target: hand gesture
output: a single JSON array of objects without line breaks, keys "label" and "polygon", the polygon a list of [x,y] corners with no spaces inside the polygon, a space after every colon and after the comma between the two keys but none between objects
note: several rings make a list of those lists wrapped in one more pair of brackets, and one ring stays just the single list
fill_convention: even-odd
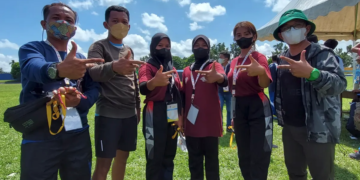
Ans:
[{"label": "hand gesture", "polygon": [[282,56],[279,57],[290,64],[288,65],[279,65],[278,68],[281,69],[289,69],[293,76],[301,78],[306,78],[306,79],[310,78],[311,72],[313,71],[313,67],[308,63],[305,57],[306,50],[303,50],[301,53],[300,60],[298,61],[296,61],[290,58]]},{"label": "hand gesture", "polygon": [[259,62],[254,59],[250,53],[249,57],[251,61],[251,63],[247,65],[239,65],[234,68],[241,68],[241,71],[239,72],[247,72],[247,75],[250,76],[259,76],[265,74],[265,68],[260,64],[259,63]]},{"label": "hand gesture", "polygon": [[179,117],[178,121],[173,122],[176,124],[174,125],[177,125],[180,130],[180,132],[183,132],[183,116],[179,115]]},{"label": "hand gesture", "polygon": [[114,61],[112,66],[113,70],[114,71],[118,74],[123,75],[131,75],[137,70],[135,69],[139,67],[139,65],[146,63],[145,62],[136,60],[132,60],[130,59],[131,55],[131,51],[129,49],[128,52],[125,58],[119,58],[119,60],[118,61]]},{"label": "hand gesture", "polygon": [[81,99],[82,93],[79,92],[76,88],[72,87],[61,87],[57,90],[55,90],[53,91],[54,99],[58,101],[58,102],[62,102],[60,100],[60,95],[65,95],[65,100],[64,105],[67,107],[75,107],[79,104]]},{"label": "hand gesture", "polygon": [[223,75],[217,72],[215,67],[216,63],[215,61],[212,65],[212,66],[211,70],[205,71],[203,71],[195,70],[195,72],[199,73],[205,77],[207,83],[214,83],[219,81],[223,79],[224,77]]},{"label": "hand gesture", "polygon": [[153,77],[154,85],[157,87],[167,86],[170,82],[169,83],[169,78],[170,78],[173,76],[170,74],[175,73],[175,70],[167,71],[168,72],[163,72],[163,66],[161,65],[159,70],[157,72],[154,78]]},{"label": "hand gesture", "polygon": [[99,63],[104,61],[105,60],[99,58],[85,59],[80,59],[76,58],[77,47],[76,43],[72,41],[72,48],[69,53],[63,61],[56,65],[59,73],[59,77],[65,78],[66,77],[70,79],[78,79],[83,77],[86,72],[86,69],[95,65],[94,63]]}]

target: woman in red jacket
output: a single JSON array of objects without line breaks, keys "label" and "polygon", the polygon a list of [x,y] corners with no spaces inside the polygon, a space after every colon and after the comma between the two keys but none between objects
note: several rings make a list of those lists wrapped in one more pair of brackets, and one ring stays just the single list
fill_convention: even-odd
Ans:
[{"label": "woman in red jacket", "polygon": [[270,163],[270,159],[272,147],[272,118],[270,104],[268,99],[264,92],[264,88],[268,87],[272,80],[266,57],[255,50],[255,42],[257,39],[257,33],[254,25],[246,20],[237,24],[233,31],[234,38],[241,49],[241,54],[232,60],[228,76],[229,82],[229,87],[232,91],[232,109],[235,134],[238,150],[239,165],[243,176],[245,180],[250,180],[254,179],[263,180],[267,180],[268,168]]},{"label": "woman in red jacket", "polygon": [[165,34],[161,33],[157,33],[152,38],[150,46],[150,58],[145,65],[142,66],[139,71],[140,93],[146,95],[144,111],[143,112],[143,132],[146,142],[146,180],[172,180],[174,165],[173,161],[175,157],[177,146],[177,137],[173,138],[172,137],[175,133],[177,127],[172,126],[173,122],[181,129],[182,119],[181,115],[182,109],[182,99],[180,94],[181,86],[180,80],[175,68],[173,66],[171,51],[170,50],[171,46],[169,37]]},{"label": "woman in red jacket", "polygon": [[200,35],[193,38],[192,49],[195,59],[195,63],[185,68],[182,76],[183,78],[183,89],[185,104],[184,114],[186,118],[184,122],[184,130],[186,137],[186,141],[189,157],[189,167],[191,174],[191,180],[204,180],[204,173],[203,166],[205,157],[205,162],[206,180],[220,180],[219,171],[218,148],[219,139],[222,135],[222,122],[218,92],[218,86],[222,87],[226,87],[228,83],[227,78],[221,64],[215,62],[210,60],[210,41],[206,36]]}]

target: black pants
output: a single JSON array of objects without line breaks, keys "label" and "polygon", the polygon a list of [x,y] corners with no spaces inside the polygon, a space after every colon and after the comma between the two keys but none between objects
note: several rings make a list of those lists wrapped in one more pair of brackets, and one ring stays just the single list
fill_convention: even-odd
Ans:
[{"label": "black pants", "polygon": [[85,129],[84,131],[74,135],[49,141],[27,143],[21,145],[21,180],[57,180],[59,172],[62,180],[68,180],[91,179],[91,170],[92,156],[91,143],[88,129]]},{"label": "black pants", "polygon": [[205,158],[205,164],[206,180],[220,180],[219,173],[219,168],[218,149],[219,137],[207,137],[199,138],[186,136],[186,143],[188,151],[189,159],[189,168],[191,175],[191,180],[204,180],[204,156]]},{"label": "black pants", "polygon": [[307,132],[306,127],[297,127],[285,125],[283,129],[282,137],[283,141],[284,149],[285,162],[288,172],[290,180],[307,180],[307,166],[309,166],[309,170],[313,180],[334,180],[334,170],[335,148],[335,143],[323,143],[307,142]]},{"label": "black pants", "polygon": [[235,134],[238,150],[239,165],[243,176],[245,180],[266,180],[269,166],[272,146],[272,118],[270,105],[269,101],[264,94],[261,99],[259,95],[252,95],[254,96],[236,97],[236,116],[234,119],[234,126],[236,134]]},{"label": "black pants", "polygon": [[[176,153],[177,145],[177,135],[173,140],[172,137],[175,133],[175,127],[171,126],[172,123],[167,122],[166,108],[166,104],[161,102],[157,103],[155,101],[153,112],[153,133],[154,145],[152,149],[153,157],[149,157],[148,153],[148,149],[146,149],[146,161],[147,159],[146,168],[146,180],[172,180],[173,178],[174,163],[173,161],[175,157]],[[145,106],[143,113],[143,133],[146,141],[147,139],[145,129],[147,119],[146,118],[146,110],[147,106]]]}]

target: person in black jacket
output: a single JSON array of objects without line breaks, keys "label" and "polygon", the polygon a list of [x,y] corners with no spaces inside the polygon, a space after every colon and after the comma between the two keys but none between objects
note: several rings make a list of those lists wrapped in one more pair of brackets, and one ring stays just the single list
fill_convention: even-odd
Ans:
[{"label": "person in black jacket", "polygon": [[[226,105],[227,117],[226,125],[227,127],[231,126],[231,93],[228,86],[224,87],[219,87],[218,89],[218,93],[219,95],[221,112],[222,112],[224,104],[225,101]],[[219,57],[218,61],[222,66],[223,67],[226,74],[227,76],[230,70],[230,63],[229,61],[230,57],[230,53],[226,51],[222,51],[219,55]],[[231,129],[227,128],[227,131],[231,133]],[[221,114],[222,116],[222,113]]]}]

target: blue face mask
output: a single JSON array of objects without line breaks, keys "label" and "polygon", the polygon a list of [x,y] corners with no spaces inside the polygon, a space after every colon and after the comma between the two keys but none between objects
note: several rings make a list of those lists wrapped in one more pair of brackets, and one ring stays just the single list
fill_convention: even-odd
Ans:
[{"label": "blue face mask", "polygon": [[71,38],[75,35],[76,27],[73,25],[64,20],[58,20],[56,21],[51,21],[46,23],[46,30],[52,34],[57,38],[63,40],[67,40]]}]

